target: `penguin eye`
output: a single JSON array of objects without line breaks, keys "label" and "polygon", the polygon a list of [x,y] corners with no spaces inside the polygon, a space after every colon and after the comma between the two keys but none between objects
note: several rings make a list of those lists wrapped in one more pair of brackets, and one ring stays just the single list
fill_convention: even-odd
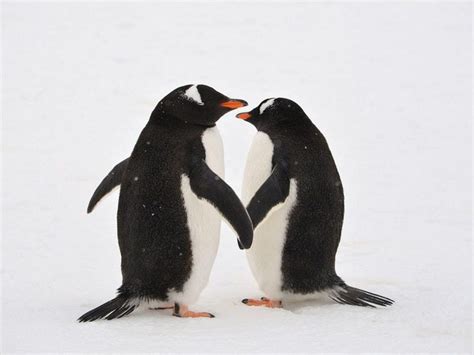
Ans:
[{"label": "penguin eye", "polygon": [[260,111],[260,115],[262,115],[265,110],[270,107],[274,104],[275,99],[271,98],[273,99],[269,99],[262,103],[259,110]]}]

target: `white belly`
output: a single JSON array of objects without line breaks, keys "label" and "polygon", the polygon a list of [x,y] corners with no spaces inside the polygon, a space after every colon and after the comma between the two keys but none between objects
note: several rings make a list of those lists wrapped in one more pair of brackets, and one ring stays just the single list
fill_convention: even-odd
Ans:
[{"label": "white belly", "polygon": [[[212,266],[214,262],[218,248],[220,231],[221,217],[215,208],[210,204],[204,200],[197,197],[191,189],[189,179],[186,175],[182,175],[181,180],[181,188],[188,219],[188,227],[191,239],[192,255],[192,269],[190,277],[184,285],[182,292],[170,292],[169,297],[170,301],[186,304],[190,304],[195,302],[206,285],[207,285]],[[217,126],[206,130],[202,137],[202,142],[204,146],[206,154],[206,163],[219,177],[224,178],[223,144]]]},{"label": "white belly", "polygon": [[[281,290],[282,282],[282,274],[281,269],[283,248],[286,238],[286,233],[289,215],[296,201],[297,189],[296,180],[290,179],[290,186],[289,195],[284,202],[274,207],[263,221],[262,221],[254,232],[254,237],[252,246],[247,252],[248,261],[253,274],[261,290],[269,297],[275,299],[281,299],[283,295]],[[243,191],[242,195],[244,204],[247,206],[254,194],[270,175],[272,168],[273,145],[269,137],[264,133],[258,132],[252,143],[248,156],[244,176],[243,187]]]}]

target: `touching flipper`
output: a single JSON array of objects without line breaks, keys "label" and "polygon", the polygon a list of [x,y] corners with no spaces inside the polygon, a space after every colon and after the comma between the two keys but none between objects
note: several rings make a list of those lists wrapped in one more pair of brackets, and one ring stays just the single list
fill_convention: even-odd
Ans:
[{"label": "touching flipper", "polygon": [[88,213],[92,212],[97,203],[106,195],[110,192],[117,186],[121,185],[122,178],[128,164],[129,158],[127,158],[115,166],[102,181],[96,189],[88,205],[87,212]]},{"label": "touching flipper", "polygon": [[247,207],[247,210],[251,218],[253,224],[255,229],[261,223],[272,209],[279,204],[284,202],[289,193],[289,180],[286,161],[281,160],[275,164],[270,176],[268,178],[260,187],[252,198]]},{"label": "touching flipper", "polygon": [[230,186],[226,183],[208,167],[204,160],[193,162],[190,172],[190,184],[193,191],[199,198],[203,198],[213,205],[228,222],[237,233],[240,244],[246,249],[250,248],[253,238],[253,228],[252,223],[246,210],[237,196]]}]

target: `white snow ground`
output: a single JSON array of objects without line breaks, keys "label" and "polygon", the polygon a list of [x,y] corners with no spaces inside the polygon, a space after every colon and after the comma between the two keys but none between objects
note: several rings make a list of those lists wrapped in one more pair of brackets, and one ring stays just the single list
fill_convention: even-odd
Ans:
[{"label": "white snow ground", "polygon": [[[472,351],[471,144],[471,5],[467,3],[193,3],[3,3],[2,216],[2,352],[434,352],[465,353]],[[121,281],[115,219],[118,193],[110,197],[90,216],[85,213],[87,202],[96,185],[114,164],[128,156],[155,103],[169,91],[186,83],[208,83],[229,96],[248,99],[251,107],[268,97],[283,96],[298,101],[329,141],[345,186],[347,208],[344,228],[336,269],[348,283],[396,299],[394,307],[374,310],[340,305],[325,301],[295,305],[286,310],[248,308],[239,302],[243,297],[262,296],[252,278],[243,253],[237,249],[233,233],[224,225],[219,252],[208,286],[194,309],[214,312],[216,319],[177,319],[166,312],[142,311],[112,322],[75,323],[77,316],[111,298]],[[244,163],[254,129],[229,114],[218,123],[224,139],[228,182],[239,192]]]}]

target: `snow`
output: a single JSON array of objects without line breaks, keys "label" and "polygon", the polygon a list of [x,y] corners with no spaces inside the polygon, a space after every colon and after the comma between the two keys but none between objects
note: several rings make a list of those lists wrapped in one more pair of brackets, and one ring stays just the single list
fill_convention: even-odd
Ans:
[{"label": "snow", "polygon": [[[472,349],[471,134],[471,4],[434,2],[398,3],[289,2],[267,3],[158,3],[144,2],[2,3],[2,30],[2,353],[23,352],[424,352],[470,353]],[[237,248],[235,235],[223,225],[220,247],[208,286],[191,310],[212,312],[216,319],[181,319],[170,316],[170,311],[138,311],[120,320],[78,324],[75,319],[88,310],[112,298],[121,280],[115,217],[118,193],[110,196],[90,215],[86,214],[87,201],[99,182],[115,164],[128,156],[157,101],[173,89],[190,82],[208,84],[230,97],[246,99],[252,109],[266,97],[287,97],[298,102],[326,136],[340,171],[346,195],[345,223],[337,261],[337,272],[351,285],[396,299],[395,306],[385,309],[368,309],[339,305],[329,300],[291,305],[286,309],[259,309],[242,305],[241,298],[263,296],[251,275],[244,253]],[[236,112],[225,115],[218,124],[223,137],[227,180],[236,191],[240,191],[246,154],[256,130],[249,124],[234,117]]]}]

